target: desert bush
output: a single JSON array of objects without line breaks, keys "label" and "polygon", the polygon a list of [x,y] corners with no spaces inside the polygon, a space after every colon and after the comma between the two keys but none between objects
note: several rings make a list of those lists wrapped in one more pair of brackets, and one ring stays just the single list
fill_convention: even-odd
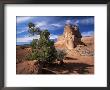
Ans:
[{"label": "desert bush", "polygon": [[38,39],[33,39],[30,45],[32,48],[32,50],[36,49],[38,41]]},{"label": "desert bush", "polygon": [[33,52],[25,56],[25,59],[28,60],[36,60],[37,58],[37,53],[35,52]]},{"label": "desert bush", "polygon": [[[38,34],[37,35],[39,34],[40,36],[41,37],[37,40],[33,39],[32,43],[31,44],[33,50],[32,51],[31,55],[28,56],[28,59],[34,59],[38,60],[39,64],[39,68],[40,68],[44,67],[43,66],[46,62],[51,63],[56,60],[57,51],[56,50],[54,46],[54,41],[51,41],[49,38],[50,32],[47,31],[49,30],[42,30],[42,31],[38,28],[40,27],[34,27],[36,26],[32,23],[29,23],[28,25],[29,29],[28,32],[32,35]],[[42,69],[38,69],[40,70]]]},{"label": "desert bush", "polygon": [[63,50],[57,49],[57,60],[60,61],[60,65],[62,65],[64,63],[63,60],[65,58],[66,54],[67,53]]}]

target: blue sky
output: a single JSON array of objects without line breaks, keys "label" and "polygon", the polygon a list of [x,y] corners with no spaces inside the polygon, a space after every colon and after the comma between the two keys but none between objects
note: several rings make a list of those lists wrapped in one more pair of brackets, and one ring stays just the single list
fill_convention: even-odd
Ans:
[{"label": "blue sky", "polygon": [[41,30],[49,29],[47,30],[49,31],[51,35],[50,34],[50,39],[57,39],[58,36],[62,34],[63,34],[64,28],[65,23],[70,22],[72,24],[77,24],[79,26],[81,34],[84,36],[90,36],[94,35],[94,16],[17,16],[16,19],[16,44],[18,45],[25,44],[29,44],[32,40],[33,39],[39,38],[39,35],[34,35],[36,36],[29,37],[28,28],[28,24],[29,22],[33,22],[36,26],[39,26]]}]

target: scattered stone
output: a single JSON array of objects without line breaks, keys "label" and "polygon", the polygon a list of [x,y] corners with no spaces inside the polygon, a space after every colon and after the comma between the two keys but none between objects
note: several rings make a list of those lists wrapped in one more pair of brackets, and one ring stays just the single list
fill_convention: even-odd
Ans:
[{"label": "scattered stone", "polygon": [[82,47],[79,46],[75,48],[75,52],[76,50],[79,54],[80,53],[81,56],[93,56],[94,55],[94,51],[92,50],[91,49],[91,48],[86,47],[88,46],[80,46]]}]

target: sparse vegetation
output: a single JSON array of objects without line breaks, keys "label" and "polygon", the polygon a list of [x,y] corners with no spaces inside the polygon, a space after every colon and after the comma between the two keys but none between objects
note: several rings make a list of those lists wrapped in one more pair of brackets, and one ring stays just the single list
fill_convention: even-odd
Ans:
[{"label": "sparse vegetation", "polygon": [[[82,45],[78,44],[74,49],[68,49],[66,46],[64,35],[59,36],[56,42],[55,42],[49,38],[50,34],[51,33],[47,30],[41,30],[38,26],[31,22],[28,25],[29,38],[30,37],[35,35],[39,35],[39,38],[33,39],[31,43],[29,44],[17,45],[16,48],[16,73],[19,74],[93,74],[94,72],[94,38],[92,37],[82,37],[82,40],[87,46],[81,44]],[[68,45],[70,45],[71,46],[69,42]],[[71,39],[67,40],[68,41]]]},{"label": "sparse vegetation", "polygon": [[29,33],[33,35],[38,34],[40,35],[40,38],[38,40],[34,39],[33,40],[31,44],[32,48],[32,52],[30,56],[27,58],[31,59],[35,59],[38,60],[39,64],[39,67],[42,68],[45,62],[50,63],[54,62],[56,60],[57,56],[56,57],[57,53],[57,52],[54,46],[54,41],[51,41],[49,38],[50,32],[49,34],[48,30],[44,30],[42,31],[37,27],[36,29],[35,26],[33,23],[29,23],[28,25],[29,29]]},{"label": "sparse vegetation", "polygon": [[33,52],[27,55],[26,56],[26,60],[36,60],[37,56],[37,53],[35,52]]},{"label": "sparse vegetation", "polygon": [[66,54],[67,53],[63,50],[58,49],[57,52],[57,60],[60,61],[60,65],[63,65],[64,62],[63,61],[64,57],[65,59]]},{"label": "sparse vegetation", "polygon": [[38,39],[33,39],[30,45],[32,48],[32,50],[36,49],[38,41]]}]

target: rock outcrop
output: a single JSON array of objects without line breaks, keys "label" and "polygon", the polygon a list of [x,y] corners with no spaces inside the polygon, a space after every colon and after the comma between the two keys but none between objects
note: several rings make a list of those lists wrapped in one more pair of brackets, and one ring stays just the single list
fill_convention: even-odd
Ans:
[{"label": "rock outcrop", "polygon": [[64,34],[63,32],[64,38],[64,46],[68,49],[73,49],[74,47],[74,42],[73,44],[74,39],[74,36],[72,34],[72,30],[71,25],[65,25],[64,30]]},{"label": "rock outcrop", "polygon": [[60,46],[67,49],[71,50],[75,48],[76,47],[78,46],[76,45],[85,45],[81,40],[82,36],[77,25],[66,24],[64,28],[64,32],[63,35],[59,36],[56,43],[55,44],[56,48],[58,46]]}]

